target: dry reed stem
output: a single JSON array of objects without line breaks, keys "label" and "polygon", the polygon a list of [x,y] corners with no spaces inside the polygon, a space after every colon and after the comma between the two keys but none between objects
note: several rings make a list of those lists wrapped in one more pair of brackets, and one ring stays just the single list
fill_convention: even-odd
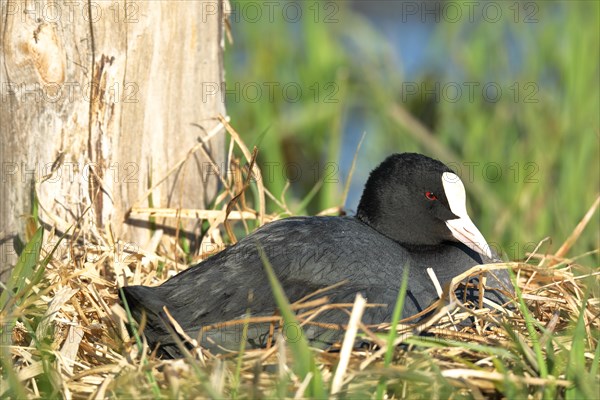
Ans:
[{"label": "dry reed stem", "polygon": [[358,324],[361,319],[365,309],[366,301],[360,294],[357,294],[350,318],[347,330],[343,340],[339,361],[338,365],[331,384],[331,394],[337,394],[342,388],[343,379],[346,372],[354,345],[355,339],[358,329]]},{"label": "dry reed stem", "polygon": [[580,236],[583,231],[595,213],[597,209],[600,204],[600,194],[594,202],[590,208],[586,213],[582,219],[577,225],[571,234],[555,254],[555,258],[551,261],[550,266],[551,266],[555,263],[555,259],[563,258]]}]

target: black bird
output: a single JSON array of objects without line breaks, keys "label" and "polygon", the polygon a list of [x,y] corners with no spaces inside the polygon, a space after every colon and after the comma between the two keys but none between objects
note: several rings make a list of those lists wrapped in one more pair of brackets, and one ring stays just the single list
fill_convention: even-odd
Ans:
[{"label": "black bird", "polygon": [[[365,187],[355,216],[331,217],[296,217],[283,219],[266,224],[236,244],[173,277],[158,287],[132,286],[122,288],[135,320],[141,321],[143,311],[146,315],[144,333],[151,347],[160,346],[160,354],[167,357],[181,357],[181,353],[165,323],[164,306],[190,337],[196,339],[201,328],[231,320],[244,318],[248,307],[253,315],[275,315],[276,306],[258,249],[259,245],[270,262],[289,300],[294,302],[317,290],[344,281],[348,282],[325,293],[331,303],[352,303],[357,293],[361,293],[370,303],[386,304],[384,307],[368,308],[363,317],[363,323],[370,324],[389,322],[399,290],[404,267],[409,264],[408,290],[402,317],[415,315],[425,309],[439,297],[426,269],[432,268],[442,286],[474,265],[497,261],[485,239],[467,215],[465,189],[459,177],[443,163],[420,154],[403,153],[391,155],[372,171]],[[213,349],[223,348],[234,350],[239,349],[242,325],[203,332],[201,343]],[[344,330],[335,332],[317,327],[309,327],[304,332],[313,345],[329,344],[342,336]],[[269,324],[250,326],[248,345],[263,346],[269,330]],[[338,309],[321,314],[319,321],[346,325],[349,316]],[[500,282],[488,282],[488,286],[513,290],[507,271],[495,271]],[[506,301],[501,292],[487,290],[485,296],[499,303]]]}]

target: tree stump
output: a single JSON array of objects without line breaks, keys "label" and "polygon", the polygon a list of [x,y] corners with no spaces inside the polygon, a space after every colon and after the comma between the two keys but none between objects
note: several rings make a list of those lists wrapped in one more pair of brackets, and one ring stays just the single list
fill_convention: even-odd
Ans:
[{"label": "tree stump", "polygon": [[[16,260],[15,244],[25,238],[26,217],[32,214],[34,193],[40,203],[39,219],[46,228],[64,232],[69,226],[77,225],[71,232],[90,224],[128,242],[142,247],[151,235],[148,218],[129,219],[126,212],[135,204],[143,207],[202,208],[214,197],[218,182],[214,173],[208,173],[209,160],[196,152],[146,197],[149,188],[168,174],[199,141],[218,125],[216,115],[225,114],[223,97],[205,95],[205,88],[223,84],[224,15],[222,1],[122,1],[59,2],[45,1],[3,1],[0,5],[0,162],[2,169],[2,184],[0,188],[0,242],[3,250],[0,264],[1,280],[6,282],[7,272]],[[219,167],[224,159],[224,132],[218,132],[204,147]],[[167,234],[176,232],[178,221],[160,220]],[[193,235],[194,222],[182,224],[184,234]]]}]

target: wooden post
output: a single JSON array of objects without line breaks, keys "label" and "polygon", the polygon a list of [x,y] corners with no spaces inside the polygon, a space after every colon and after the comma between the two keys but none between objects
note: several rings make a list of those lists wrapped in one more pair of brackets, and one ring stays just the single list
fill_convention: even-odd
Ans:
[{"label": "wooden post", "polygon": [[[0,7],[0,164],[2,175],[0,190],[0,272],[6,272],[16,260],[14,241],[24,240],[25,215],[31,215],[33,192],[39,197],[41,222],[47,227],[63,231],[81,217],[79,227],[92,224],[101,231],[109,229],[114,236],[144,246],[150,235],[147,220],[128,220],[126,214],[131,205],[149,206],[149,200],[142,195],[184,157],[195,144],[218,124],[216,115],[225,114],[223,96],[207,95],[223,84],[223,6],[221,0],[205,1],[80,1],[62,2],[44,0],[40,1],[1,1]],[[207,172],[208,160],[195,153],[186,163],[152,192],[154,207],[203,208],[214,195],[217,187],[216,176]],[[218,166],[224,158],[224,133],[220,132],[205,147]],[[161,221],[175,232],[175,220]]]}]

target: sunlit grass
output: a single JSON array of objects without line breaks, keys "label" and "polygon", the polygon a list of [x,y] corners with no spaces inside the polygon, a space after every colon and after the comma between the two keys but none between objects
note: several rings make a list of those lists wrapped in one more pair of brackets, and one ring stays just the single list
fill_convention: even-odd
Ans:
[{"label": "sunlit grass", "polygon": [[[322,179],[322,189],[306,204],[294,211],[311,213],[338,204],[350,161],[348,149],[352,152],[364,130],[367,134],[359,159],[353,191],[359,191],[370,170],[391,152],[420,151],[452,165],[467,184],[473,216],[484,235],[510,259],[522,258],[544,237],[551,235],[550,251],[563,242],[598,194],[600,177],[599,124],[599,6],[597,2],[559,2],[519,3],[518,14],[512,2],[503,5],[504,18],[493,24],[482,18],[452,22],[442,18],[438,25],[426,25],[434,32],[425,52],[428,60],[416,76],[407,77],[397,50],[370,20],[351,10],[349,2],[337,2],[336,23],[307,17],[297,24],[287,23],[276,14],[271,24],[241,23],[233,25],[235,43],[226,50],[227,86],[233,92],[226,97],[227,108],[250,144],[261,136],[261,166],[278,165],[267,178],[274,192],[279,193],[288,178],[292,180],[288,196],[291,206]],[[598,248],[599,220],[593,221],[575,246],[578,254]],[[263,83],[300,86],[304,94],[293,101],[280,89],[270,98]],[[264,89],[257,101],[244,101],[243,87],[257,84]],[[328,102],[325,98],[327,83],[339,90]],[[454,100],[453,86],[461,89],[463,93]],[[417,115],[409,120],[397,108]],[[321,87],[321,98],[314,99],[315,87]],[[593,256],[591,263],[599,264],[600,258]],[[311,16],[314,10],[305,9],[305,15]],[[264,45],[264,37],[269,37],[269,46]],[[496,97],[494,87],[503,92]],[[395,40],[414,40],[410,37]]]},{"label": "sunlit grass", "polygon": [[[505,265],[518,273],[517,308],[507,315],[483,310],[475,311],[472,305],[460,305],[458,309],[444,309],[425,325],[413,326],[399,317],[408,281],[404,275],[391,326],[369,327],[371,331],[381,328],[383,333],[360,332],[363,341],[373,343],[372,347],[352,350],[338,387],[332,387],[341,353],[312,349],[305,339],[288,341],[275,338],[272,347],[265,349],[249,349],[241,342],[239,353],[213,354],[199,347],[189,350],[177,339],[184,356],[183,360],[160,360],[147,346],[134,323],[130,335],[124,327],[132,322],[130,313],[117,305],[119,289],[111,272],[122,257],[106,257],[112,250],[69,241],[70,253],[54,254],[57,244],[46,254],[42,245],[42,229],[38,229],[26,243],[1,305],[2,329],[2,397],[105,396],[135,398],[187,398],[191,396],[248,398],[265,397],[326,397],[335,392],[338,396],[363,397],[431,398],[504,396],[511,398],[590,398],[598,389],[598,342],[600,338],[598,288],[599,274],[575,262],[550,255],[535,254],[535,265],[517,264]],[[144,253],[150,262],[141,265],[137,257],[124,267],[130,271],[128,280],[156,283],[164,279],[154,275],[161,262],[164,270],[176,269],[179,261],[162,257],[161,250],[153,254]],[[273,316],[274,325],[301,324],[272,271],[268,259],[263,259],[281,317]],[[329,305],[322,299],[313,303],[311,312],[302,311],[305,319]],[[242,319],[244,333],[254,323],[252,315]],[[474,324],[460,324],[473,316],[479,321]],[[72,333],[77,329],[83,330],[79,342]],[[220,202],[232,201],[225,195]],[[214,228],[224,233],[223,225]],[[276,216],[264,215],[265,221]],[[171,331],[177,337],[175,324]],[[191,344],[195,338],[185,338]]]}]

